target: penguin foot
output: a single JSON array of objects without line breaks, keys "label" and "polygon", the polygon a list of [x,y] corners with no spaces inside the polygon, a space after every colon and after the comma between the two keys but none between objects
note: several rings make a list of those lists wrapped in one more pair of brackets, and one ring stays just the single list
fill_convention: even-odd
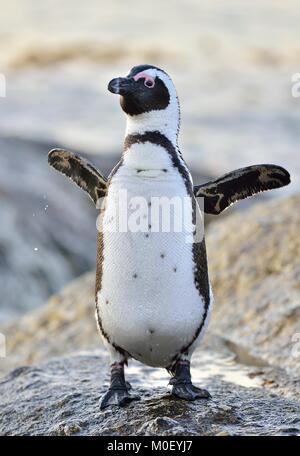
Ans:
[{"label": "penguin foot", "polygon": [[207,399],[212,398],[210,394],[207,390],[199,388],[193,385],[191,380],[190,367],[190,362],[185,360],[179,360],[172,369],[173,377],[170,381],[169,384],[173,385],[172,392],[171,394],[176,397],[186,400],[193,401],[197,399],[203,398]]},{"label": "penguin foot", "polygon": [[195,386],[191,383],[186,383],[188,384],[180,383],[182,384],[177,384],[173,385],[172,392],[171,394],[176,397],[179,398],[190,401],[193,401],[197,399],[203,398],[207,399],[212,398],[210,394],[207,390],[199,388]]},{"label": "penguin foot", "polygon": [[102,410],[107,407],[112,406],[118,406],[123,407],[130,403],[131,402],[136,400],[140,400],[140,396],[136,396],[130,395],[127,389],[128,388],[113,389],[109,388],[107,392],[105,393],[101,399],[100,404],[100,409]]},{"label": "penguin foot", "polygon": [[140,400],[139,396],[130,395],[129,390],[133,389],[132,388],[129,382],[125,381],[124,368],[124,362],[122,363],[116,363],[112,364],[111,369],[111,376],[110,387],[106,393],[102,396],[100,403],[100,409],[102,410],[107,407],[116,405],[122,407],[135,400]]}]

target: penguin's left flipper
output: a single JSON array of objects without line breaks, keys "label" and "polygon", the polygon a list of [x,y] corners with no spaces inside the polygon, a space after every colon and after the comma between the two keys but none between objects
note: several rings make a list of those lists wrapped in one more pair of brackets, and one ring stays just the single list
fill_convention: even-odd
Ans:
[{"label": "penguin's left flipper", "polygon": [[270,164],[263,164],[261,165],[255,165],[239,169],[229,173],[215,180],[202,185],[194,186],[194,195],[197,197],[204,197],[204,212],[210,214],[218,215],[236,201],[247,198],[260,192],[285,186],[290,183],[290,174],[282,167]]},{"label": "penguin's left flipper", "polygon": [[96,205],[98,200],[106,195],[107,187],[107,179],[95,168],[89,163],[81,157],[71,152],[61,149],[52,149],[48,155],[48,161],[49,165],[70,178],[72,180],[82,189],[87,192]]}]

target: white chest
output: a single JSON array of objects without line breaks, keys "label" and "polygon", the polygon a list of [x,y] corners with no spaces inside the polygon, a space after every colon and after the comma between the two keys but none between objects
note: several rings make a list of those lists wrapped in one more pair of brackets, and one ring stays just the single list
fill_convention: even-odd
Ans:
[{"label": "white chest", "polygon": [[[168,155],[157,147],[152,153],[156,153],[154,168],[149,152],[143,156],[139,155],[138,168],[135,165],[133,153],[111,180],[103,220],[103,257],[101,289],[98,294],[98,304],[103,327],[110,339],[137,359],[152,366],[167,366],[174,355],[192,339],[201,321],[204,310],[203,301],[194,283],[194,266],[191,237],[193,231],[191,202],[180,174],[173,166]],[[158,221],[155,207],[159,206],[159,198],[163,198],[167,205],[172,199],[177,202],[169,204],[169,226],[165,226],[161,216]],[[120,207],[120,191],[124,197]],[[180,200],[182,205],[182,211],[178,210]]]}]

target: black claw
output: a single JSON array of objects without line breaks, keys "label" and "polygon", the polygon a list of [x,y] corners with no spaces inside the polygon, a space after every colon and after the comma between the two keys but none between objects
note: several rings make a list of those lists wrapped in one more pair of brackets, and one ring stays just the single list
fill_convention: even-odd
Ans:
[{"label": "black claw", "polygon": [[199,397],[204,398],[209,398],[207,399],[211,398],[211,394],[206,390],[201,388],[195,387],[197,386],[192,385],[192,388],[194,392],[200,395]]},{"label": "black claw", "polygon": [[190,401],[194,401],[194,400],[202,398],[206,398],[207,399],[211,397],[210,393],[206,390],[195,387],[192,383],[188,384],[175,384],[172,389],[172,394],[176,397]]},{"label": "black claw", "polygon": [[140,400],[140,396],[134,396],[130,395],[127,389],[109,389],[103,396],[101,399],[100,404],[100,409],[102,410],[105,408],[109,406],[118,406],[123,407],[130,403],[131,402],[136,400]]}]

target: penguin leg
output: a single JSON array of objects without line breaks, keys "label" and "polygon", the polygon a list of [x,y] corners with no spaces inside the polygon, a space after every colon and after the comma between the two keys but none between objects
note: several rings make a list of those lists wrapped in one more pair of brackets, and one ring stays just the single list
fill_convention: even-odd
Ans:
[{"label": "penguin leg", "polygon": [[122,407],[135,400],[140,400],[140,396],[134,396],[129,393],[131,386],[128,382],[125,381],[124,367],[125,361],[121,362],[116,362],[111,365],[111,375],[110,386],[106,393],[102,396],[100,403],[100,409],[102,410],[107,407],[113,405],[121,406]]},{"label": "penguin leg", "polygon": [[207,390],[199,388],[193,385],[191,380],[190,365],[190,360],[183,360],[179,359],[170,370],[170,371],[173,376],[169,382],[172,386],[172,395],[179,398],[186,400],[193,401],[197,399],[204,398],[209,399],[211,396]]}]

